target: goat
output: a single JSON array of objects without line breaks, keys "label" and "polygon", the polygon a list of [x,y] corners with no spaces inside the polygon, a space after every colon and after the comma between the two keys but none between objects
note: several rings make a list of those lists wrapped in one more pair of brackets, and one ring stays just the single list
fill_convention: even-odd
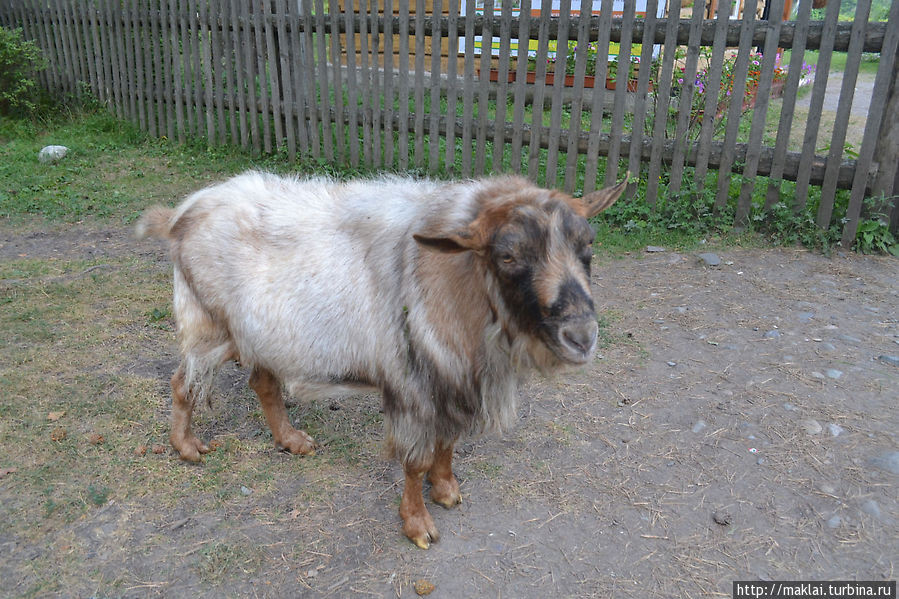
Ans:
[{"label": "goat", "polygon": [[382,395],[388,453],[402,463],[406,480],[400,508],[404,535],[424,550],[440,536],[423,501],[423,479],[428,476],[432,501],[449,508],[461,502],[460,486],[452,471],[453,446],[461,436],[505,429],[515,417],[519,382],[529,370],[551,372],[589,362],[595,349],[598,329],[589,281],[594,233],[587,220],[617,201],[628,180],[577,199],[562,192],[542,189],[517,176],[452,183],[386,178],[341,183],[324,178],[299,179],[251,171],[192,194],[176,208],[148,208],[136,226],[137,235],[167,238],[174,264],[174,312],[182,359],[170,382],[173,394],[170,442],[184,460],[197,462],[210,448],[190,431],[194,403],[207,398],[216,369],[230,359],[252,369],[249,384],[258,396],[277,447],[295,454],[315,454],[314,439],[289,423],[281,389],[300,397],[342,390],[377,389]]}]

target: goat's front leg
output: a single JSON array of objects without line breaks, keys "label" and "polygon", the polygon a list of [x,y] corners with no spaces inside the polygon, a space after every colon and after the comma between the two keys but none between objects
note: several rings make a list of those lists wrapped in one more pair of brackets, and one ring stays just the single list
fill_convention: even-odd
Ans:
[{"label": "goat's front leg", "polygon": [[435,449],[434,460],[428,475],[431,486],[430,496],[432,501],[448,509],[462,502],[459,484],[452,471],[452,460],[455,440],[449,442],[438,442]]},{"label": "goat's front leg", "polygon": [[414,544],[423,549],[428,549],[431,542],[436,542],[440,537],[433,520],[426,507],[423,498],[423,480],[431,465],[420,465],[404,464],[405,482],[400,508],[400,515],[403,520],[403,532]]}]

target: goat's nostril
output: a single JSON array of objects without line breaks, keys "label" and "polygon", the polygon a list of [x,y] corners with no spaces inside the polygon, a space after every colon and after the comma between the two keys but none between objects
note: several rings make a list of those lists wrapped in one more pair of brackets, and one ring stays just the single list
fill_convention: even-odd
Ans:
[{"label": "goat's nostril", "polygon": [[582,353],[586,353],[590,351],[595,343],[597,332],[595,327],[581,326],[569,326],[562,330],[562,338],[568,345]]}]

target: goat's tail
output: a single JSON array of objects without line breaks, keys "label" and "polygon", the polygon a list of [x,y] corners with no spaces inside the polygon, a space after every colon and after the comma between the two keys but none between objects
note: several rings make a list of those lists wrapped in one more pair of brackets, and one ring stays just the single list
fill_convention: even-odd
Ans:
[{"label": "goat's tail", "polygon": [[148,237],[154,237],[166,239],[171,238],[172,218],[176,212],[172,209],[161,206],[153,206],[145,210],[135,226],[135,234],[140,239]]}]

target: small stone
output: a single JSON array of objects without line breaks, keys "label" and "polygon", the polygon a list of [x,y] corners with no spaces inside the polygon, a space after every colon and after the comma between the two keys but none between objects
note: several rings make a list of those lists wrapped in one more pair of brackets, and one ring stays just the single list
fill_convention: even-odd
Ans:
[{"label": "small stone", "polygon": [[49,145],[41,149],[38,155],[38,160],[42,163],[52,163],[60,160],[65,157],[68,151],[67,147],[59,145]]},{"label": "small stone", "polygon": [[870,463],[875,467],[895,474],[899,474],[899,451],[894,451],[892,452],[887,452],[878,456],[871,458]]},{"label": "small stone", "polygon": [[715,523],[724,526],[731,524],[732,520],[732,516],[728,512],[721,510],[717,510],[712,514],[712,518]]},{"label": "small stone", "polygon": [[97,433],[92,433],[88,438],[89,443],[93,445],[100,445],[105,442],[105,438],[101,434]]},{"label": "small stone", "polygon": [[672,361],[668,361],[667,364],[670,367],[674,367],[678,364],[677,363]]},{"label": "small stone", "polygon": [[814,317],[814,313],[810,312],[801,312],[798,315],[799,322],[804,324],[809,323]]},{"label": "small stone", "polygon": [[838,528],[842,522],[842,521],[839,515],[834,515],[826,521],[827,526],[832,529]]},{"label": "small stone", "polygon": [[899,356],[885,355],[879,355],[878,360],[888,365],[899,367]]},{"label": "small stone", "polygon": [[813,371],[811,374],[812,377],[816,379],[823,380],[825,377],[825,375],[817,371]]},{"label": "small stone", "polygon": [[787,411],[798,411],[797,407],[791,403],[787,402],[783,403],[783,408]]},{"label": "small stone", "polygon": [[421,596],[425,596],[431,594],[435,589],[435,585],[429,581],[425,579],[419,579],[412,584],[417,595]]},{"label": "small stone", "polygon": [[828,429],[833,437],[837,437],[846,430],[842,428],[842,427],[834,423],[828,423]]},{"label": "small stone", "polygon": [[835,369],[827,369],[825,372],[826,376],[832,379],[837,380],[843,375],[842,371]]},{"label": "small stone", "polygon": [[879,519],[881,516],[881,509],[878,503],[874,499],[869,499],[862,504],[861,509],[863,512],[875,518]]},{"label": "small stone", "polygon": [[667,250],[663,247],[655,246],[647,246],[646,251],[648,253],[657,253],[664,252]]},{"label": "small stone", "polygon": [[781,337],[781,333],[779,331],[775,330],[770,330],[765,333],[763,337],[766,339],[776,339]]},{"label": "small stone", "polygon": [[688,310],[688,308],[684,306],[677,306],[679,307],[675,307],[675,311],[680,314],[685,314]]},{"label": "small stone", "polygon": [[720,257],[713,253],[703,253],[699,254],[698,258],[708,266],[713,266],[711,267],[719,266],[721,262]]},{"label": "small stone", "polygon": [[704,421],[700,419],[693,425],[691,429],[693,433],[698,433],[700,432],[707,427],[707,425]]},{"label": "small stone", "polygon": [[862,340],[856,337],[851,336],[847,335],[840,335],[838,336],[839,340],[850,343],[858,344],[862,344]]},{"label": "small stone", "polygon": [[240,486],[240,491],[242,495],[247,496],[251,495],[253,492],[253,490],[245,486]]},{"label": "small stone", "polygon": [[836,347],[832,344],[828,342],[822,342],[820,346],[821,349],[827,351],[835,351]]},{"label": "small stone", "polygon": [[763,465],[766,461],[767,460],[763,457],[758,457],[756,462],[758,466],[759,465]]},{"label": "small stone", "polygon": [[822,432],[822,426],[815,419],[809,419],[802,422],[802,426],[806,433],[810,435],[816,435]]}]

